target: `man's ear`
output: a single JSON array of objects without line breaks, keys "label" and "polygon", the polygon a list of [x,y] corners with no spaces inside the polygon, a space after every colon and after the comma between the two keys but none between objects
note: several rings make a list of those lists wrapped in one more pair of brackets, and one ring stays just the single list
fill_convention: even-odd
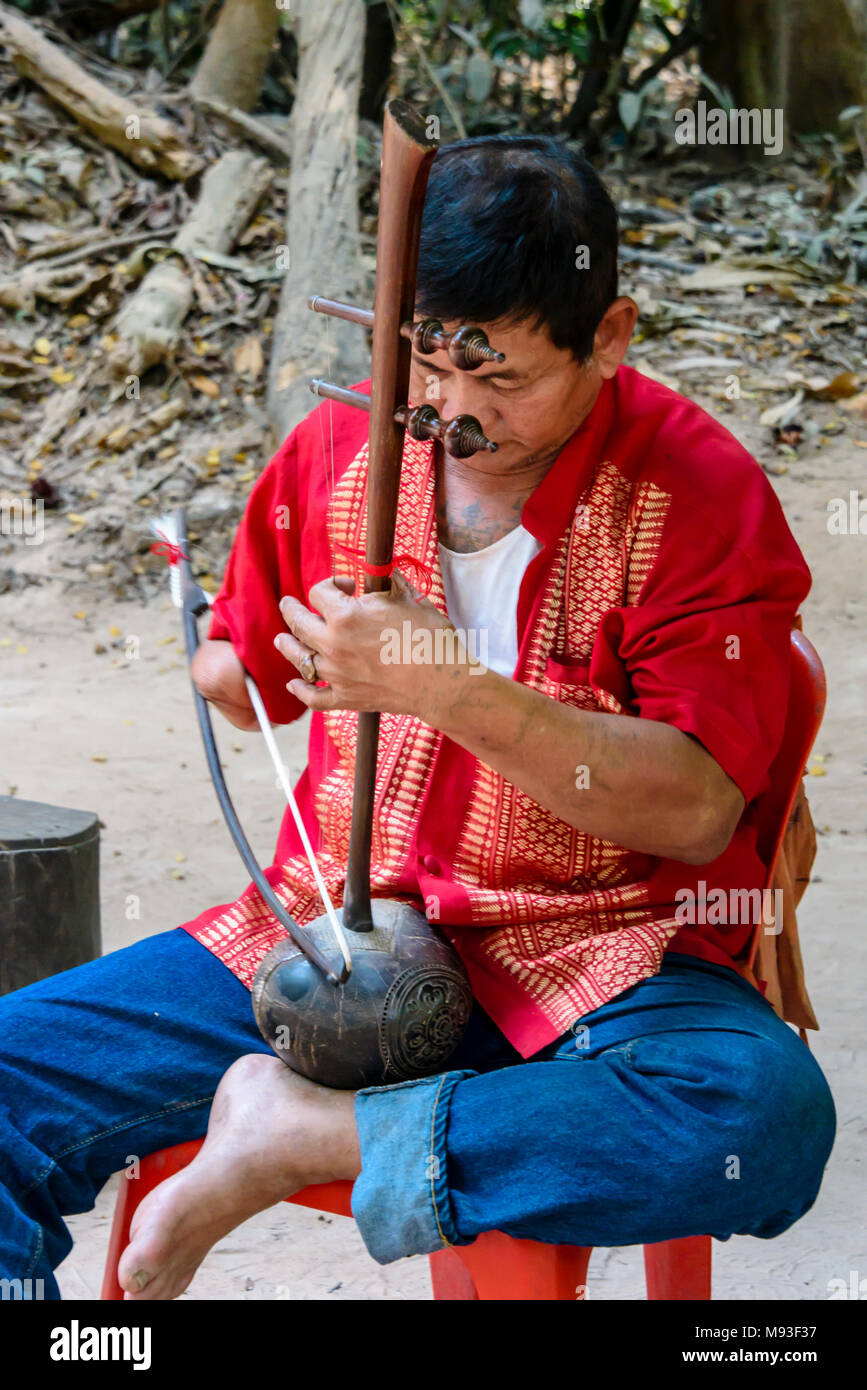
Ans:
[{"label": "man's ear", "polygon": [[594,362],[603,378],[613,377],[624,357],[629,345],[639,313],[638,304],[628,296],[620,296],[610,304],[598,326],[594,338]]}]

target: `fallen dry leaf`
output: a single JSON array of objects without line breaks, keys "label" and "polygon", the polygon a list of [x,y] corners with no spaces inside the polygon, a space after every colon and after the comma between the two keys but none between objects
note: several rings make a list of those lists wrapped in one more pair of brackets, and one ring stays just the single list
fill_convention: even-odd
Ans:
[{"label": "fallen dry leaf", "polygon": [[257,336],[253,335],[244,340],[235,350],[233,361],[234,368],[236,375],[246,375],[253,379],[259,377],[264,365],[264,357],[260,341]]},{"label": "fallen dry leaf", "polygon": [[849,371],[843,371],[835,376],[827,386],[815,393],[822,400],[836,400],[853,396],[857,393],[860,382],[856,373]]},{"label": "fallen dry leaf", "polygon": [[210,378],[202,375],[198,375],[191,378],[191,384],[194,388],[213,399],[219,398],[220,393],[220,387],[217,382]]}]

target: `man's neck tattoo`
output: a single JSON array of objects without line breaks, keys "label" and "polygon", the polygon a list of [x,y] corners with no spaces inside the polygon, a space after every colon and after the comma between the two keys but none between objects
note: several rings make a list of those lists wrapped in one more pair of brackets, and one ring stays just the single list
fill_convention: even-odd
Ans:
[{"label": "man's neck tattoo", "polygon": [[446,548],[459,553],[472,553],[484,549],[510,533],[519,525],[526,497],[517,497],[512,502],[508,514],[499,509],[496,513],[488,511],[486,505],[480,500],[456,507],[448,507],[440,500],[437,505],[437,517],[438,539]]}]

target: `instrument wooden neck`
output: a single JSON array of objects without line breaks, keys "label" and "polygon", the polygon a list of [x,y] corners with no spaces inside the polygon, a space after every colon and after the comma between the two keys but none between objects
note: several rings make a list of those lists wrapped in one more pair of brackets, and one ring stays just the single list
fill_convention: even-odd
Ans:
[{"label": "instrument wooden neck", "polygon": [[[373,328],[367,506],[366,565],[384,568],[392,561],[405,427],[394,415],[408,398],[412,343],[400,332],[403,324],[413,318],[421,224],[427,179],[437,146],[425,136],[424,124],[416,112],[402,101],[388,102],[384,119]],[[378,713],[359,713],[355,775],[343,925],[354,931],[372,931],[370,896],[370,861],[380,717]],[[384,575],[367,574],[365,592],[388,590],[391,581]]]}]

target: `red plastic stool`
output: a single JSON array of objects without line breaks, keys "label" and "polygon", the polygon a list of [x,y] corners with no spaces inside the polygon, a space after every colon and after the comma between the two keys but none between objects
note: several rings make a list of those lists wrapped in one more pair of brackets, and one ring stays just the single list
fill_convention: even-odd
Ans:
[{"label": "red plastic stool", "polygon": [[[584,1299],[591,1248],[560,1246],[513,1238],[496,1231],[480,1235],[472,1245],[446,1248],[429,1256],[434,1300],[499,1300],[558,1301]],[[711,1237],[694,1237],[645,1246],[645,1263],[648,1300],[708,1300],[711,1296]],[[139,1178],[121,1177],[101,1292],[102,1300],[121,1300],[124,1294],[117,1281],[118,1260],[128,1241],[133,1214],[144,1197],[164,1180],[190,1163],[204,1141],[196,1140],[157,1152],[141,1160]],[[286,1200],[337,1215],[351,1216],[352,1182],[343,1181],[308,1187]]]}]

